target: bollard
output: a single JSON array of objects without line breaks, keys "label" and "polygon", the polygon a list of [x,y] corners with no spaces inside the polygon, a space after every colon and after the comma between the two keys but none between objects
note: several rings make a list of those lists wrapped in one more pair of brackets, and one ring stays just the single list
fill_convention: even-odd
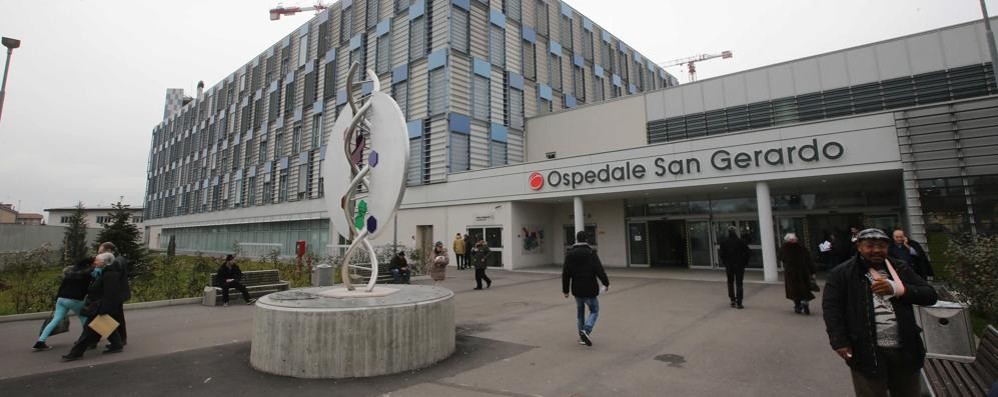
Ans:
[{"label": "bollard", "polygon": [[329,286],[333,285],[333,271],[334,267],[325,263],[323,263],[316,266],[313,271],[312,284],[314,286]]}]

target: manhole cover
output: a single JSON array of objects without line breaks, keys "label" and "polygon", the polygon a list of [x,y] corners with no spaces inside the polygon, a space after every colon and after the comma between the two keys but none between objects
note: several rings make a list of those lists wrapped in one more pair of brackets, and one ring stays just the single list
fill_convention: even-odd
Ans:
[{"label": "manhole cover", "polygon": [[269,296],[270,299],[281,301],[286,300],[297,300],[316,299],[317,297],[311,294],[305,292],[299,291],[284,291],[270,294]]},{"label": "manhole cover", "polygon": [[656,360],[668,363],[670,367],[677,367],[682,368],[682,366],[686,361],[684,357],[679,355],[673,354],[663,354],[655,357],[655,361]]}]

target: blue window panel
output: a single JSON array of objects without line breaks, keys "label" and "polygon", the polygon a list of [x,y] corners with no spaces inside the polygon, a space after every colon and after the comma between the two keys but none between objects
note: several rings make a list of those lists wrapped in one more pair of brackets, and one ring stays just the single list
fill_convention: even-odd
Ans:
[{"label": "blue window panel", "polygon": [[572,8],[566,3],[562,2],[561,5],[561,12],[562,14],[570,19],[572,18]]},{"label": "blue window panel", "polygon": [[523,76],[513,72],[509,72],[509,83],[510,87],[518,89],[522,91],[524,84],[524,78]]},{"label": "blue window panel", "polygon": [[635,85],[633,84],[629,84],[628,89],[629,93],[632,94],[636,93],[637,90]]},{"label": "blue window panel", "polygon": [[336,49],[334,48],[330,48],[326,53],[324,57],[324,62],[328,64],[328,63],[333,62],[336,60]]},{"label": "blue window panel", "polygon": [[612,77],[612,81],[613,85],[620,87],[622,87],[622,82],[620,76],[616,74],[613,74]]},{"label": "blue window panel", "polygon": [[299,28],[298,33],[299,37],[307,35],[309,32],[309,24],[304,24]]},{"label": "blue window panel", "polygon": [[314,62],[307,62],[305,65],[305,67],[303,73],[307,74],[313,72],[314,70]]},{"label": "blue window panel", "polygon": [[318,21],[316,21],[320,24],[327,22],[329,19],[330,10],[328,8],[318,15]]},{"label": "blue window panel", "polygon": [[377,24],[376,29],[376,37],[380,37],[388,33],[390,30],[391,23],[390,18],[386,18]]},{"label": "blue window panel", "polygon": [[609,33],[608,32],[604,30],[603,32],[602,30],[602,40],[609,43],[611,41],[611,37]]},{"label": "blue window panel", "polygon": [[503,142],[507,142],[508,131],[506,127],[500,124],[495,123],[491,123],[490,130],[491,139],[495,141]]},{"label": "blue window panel", "polygon": [[490,9],[490,21],[492,24],[504,29],[505,29],[505,21],[506,17],[500,10],[494,9]]},{"label": "blue window panel", "polygon": [[399,82],[406,81],[408,78],[408,64],[404,64],[397,67],[392,71],[392,84],[395,84]]},{"label": "blue window panel", "polygon": [[647,61],[647,66],[648,70],[653,71],[654,71],[655,67],[654,63],[650,60]]},{"label": "blue window panel", "polygon": [[604,78],[604,71],[603,67],[597,64],[595,65],[594,66],[594,72],[595,76],[599,77]]},{"label": "blue window panel", "polygon": [[299,153],[298,164],[307,164],[308,162],[308,156],[311,154],[307,151],[301,151],[303,152]]},{"label": "blue window panel", "polygon": [[356,35],[350,39],[349,48],[350,52],[358,48],[362,45],[363,38],[363,34],[361,33]]},{"label": "blue window panel", "polygon": [[347,99],[347,94],[345,89],[340,89],[336,94],[336,102],[339,104],[345,103]]},{"label": "blue window panel", "polygon": [[425,12],[425,0],[418,0],[410,6],[409,11],[409,15],[410,21],[418,17],[423,15]]},{"label": "blue window panel", "polygon": [[289,47],[291,43],[291,38],[289,35],[282,40],[282,49],[285,48]]},{"label": "blue window panel", "polygon": [[248,168],[246,177],[255,177],[257,174],[257,169],[254,165],[254,167]]},{"label": "blue window panel", "polygon": [[320,160],[323,161],[326,159],[326,153],[327,145],[323,145],[321,146],[320,147]]},{"label": "blue window panel", "polygon": [[552,91],[551,87],[543,84],[538,85],[538,90],[540,98],[543,99],[550,101],[552,100]]},{"label": "blue window panel", "polygon": [[470,118],[467,116],[455,113],[450,113],[449,118],[450,130],[453,132],[463,133],[466,134],[470,134]]},{"label": "blue window panel", "polygon": [[641,63],[643,59],[643,58],[640,54],[635,51],[633,53],[633,58],[636,63]]},{"label": "blue window panel", "polygon": [[624,43],[624,42],[620,41],[622,42],[618,42],[618,50],[622,52],[627,52],[627,49]]},{"label": "blue window panel", "polygon": [[341,0],[341,9],[345,9],[350,7],[352,5],[352,1],[354,0]]},{"label": "blue window panel", "polygon": [[491,67],[488,61],[477,58],[473,58],[473,69],[474,73],[483,77],[487,78],[491,78]]},{"label": "blue window panel", "polygon": [[313,107],[312,110],[313,114],[322,114],[324,111],[324,104],[323,100],[320,98],[313,103]]},{"label": "blue window panel", "polygon": [[660,69],[659,72],[660,78],[664,79],[666,78],[666,74],[664,70],[665,69]]},{"label": "blue window panel", "polygon": [[589,31],[592,32],[593,28],[592,21],[587,18],[588,17],[583,16],[582,19],[582,25],[584,29]]},{"label": "blue window panel", "polygon": [[[283,115],[282,115],[275,120],[275,127],[280,128],[284,127],[284,119]],[[345,97],[345,93],[344,91],[344,95]]]},{"label": "blue window panel", "polygon": [[565,107],[568,108],[573,108],[577,106],[577,102],[575,97],[571,95],[567,94],[564,95],[564,99]]},{"label": "blue window panel", "polygon": [[549,50],[552,54],[560,56],[562,52],[562,48],[561,46],[558,42],[554,40],[550,40],[549,46]]},{"label": "blue window panel", "polygon": [[270,57],[274,56],[274,47],[271,47],[267,49],[266,53],[266,57]]},{"label": "blue window panel", "polygon": [[414,138],[418,138],[422,136],[422,125],[423,123],[421,119],[417,120],[411,121],[406,124],[407,126],[408,134],[410,139]]},{"label": "blue window panel", "polygon": [[445,65],[447,58],[447,53],[446,48],[441,48],[436,51],[432,52],[429,56],[428,61],[428,70],[434,70]]},{"label": "blue window panel", "polygon": [[535,30],[527,26],[523,26],[522,28],[522,32],[523,40],[527,41],[531,43],[536,43],[536,34]]},{"label": "blue window panel", "polygon": [[268,89],[268,93],[271,93],[278,90],[279,87],[278,82],[278,81],[274,80],[276,81],[272,81],[269,88]]},{"label": "blue window panel", "polygon": [[452,4],[470,12],[470,4],[469,0],[452,0]]},{"label": "blue window panel", "polygon": [[290,72],[289,71],[285,78],[284,83],[287,84],[293,83],[295,80],[295,72],[293,71]]},{"label": "blue window panel", "polygon": [[299,107],[293,110],[293,122],[300,122],[302,119],[302,109],[303,108]]},{"label": "blue window panel", "polygon": [[289,156],[285,156],[281,158],[279,162],[279,166],[278,170],[283,170],[288,168],[289,164]]},{"label": "blue window panel", "polygon": [[373,81],[368,81],[361,84],[361,94],[364,95],[370,94],[373,91],[374,85]]},{"label": "blue window panel", "polygon": [[575,54],[573,57],[573,64],[578,67],[583,67],[583,58],[581,55]]}]

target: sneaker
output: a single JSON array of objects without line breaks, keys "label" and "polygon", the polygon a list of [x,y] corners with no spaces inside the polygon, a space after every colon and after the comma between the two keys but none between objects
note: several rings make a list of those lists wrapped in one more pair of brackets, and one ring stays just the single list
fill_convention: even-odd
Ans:
[{"label": "sneaker", "polygon": [[477,288],[473,288],[473,290],[482,290],[482,288],[480,287],[475,287]]},{"label": "sneaker", "polygon": [[223,302],[223,305],[221,306],[226,307],[228,306],[228,302]]},{"label": "sneaker", "polygon": [[77,355],[68,354],[61,356],[63,362],[66,362],[78,360],[83,357],[81,356],[83,355]]},{"label": "sneaker", "polygon": [[582,340],[581,339],[577,342],[581,345],[585,345],[586,343]]},{"label": "sneaker", "polygon": [[486,288],[490,288],[492,283],[491,281],[487,281],[487,285]]},{"label": "sneaker", "polygon": [[255,298],[253,298],[247,301],[246,302],[247,305],[251,305],[255,302],[256,302],[257,299]]},{"label": "sneaker", "polygon": [[742,303],[741,302],[737,302],[739,303],[736,303],[736,308],[739,309],[744,309],[744,307]]},{"label": "sneaker", "polygon": [[36,352],[39,351],[43,351],[52,349],[53,348],[45,343],[45,342],[41,341],[37,341],[32,348],[32,350]]},{"label": "sneaker", "polygon": [[736,308],[736,301],[732,300],[730,303],[730,306],[734,308],[735,306]]},{"label": "sneaker", "polygon": [[581,330],[583,331],[579,331],[580,337],[584,344],[588,346],[592,346],[592,342],[587,331]]}]

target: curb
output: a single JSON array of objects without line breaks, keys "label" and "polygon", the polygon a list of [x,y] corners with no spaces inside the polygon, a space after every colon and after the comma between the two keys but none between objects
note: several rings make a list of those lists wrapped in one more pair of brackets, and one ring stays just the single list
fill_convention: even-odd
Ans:
[{"label": "curb", "polygon": [[[168,300],[164,300],[144,302],[130,303],[124,305],[124,310],[132,310],[153,308],[200,303],[203,299],[200,297],[193,297],[191,298],[183,298]],[[51,313],[50,311],[42,312],[28,313],[0,316],[0,323],[17,321],[41,319],[48,318]]]}]

